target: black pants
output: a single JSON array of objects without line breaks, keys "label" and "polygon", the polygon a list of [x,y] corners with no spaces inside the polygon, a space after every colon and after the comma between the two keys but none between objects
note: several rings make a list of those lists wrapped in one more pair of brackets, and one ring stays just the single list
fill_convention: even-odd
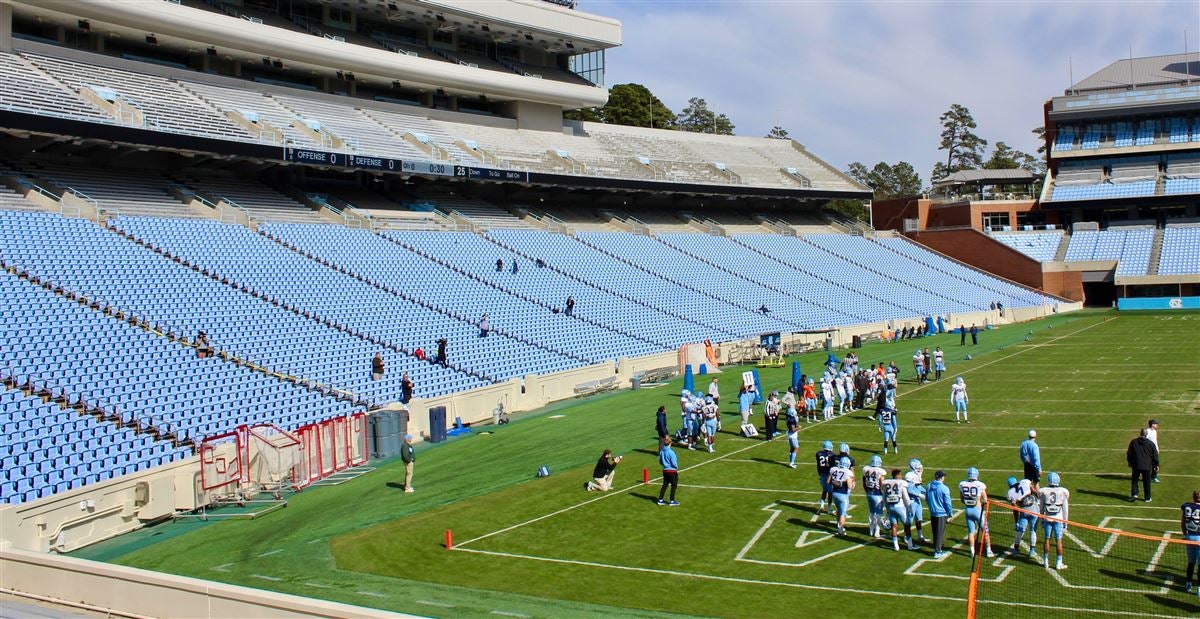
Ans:
[{"label": "black pants", "polygon": [[1034,483],[1040,483],[1040,470],[1029,463],[1024,463],[1024,478]]},{"label": "black pants", "polygon": [[669,499],[674,502],[678,485],[678,471],[663,471],[663,481],[659,496],[659,501],[662,501],[669,485],[670,488],[670,494]]},{"label": "black pants", "polygon": [[932,516],[930,521],[933,529],[934,546],[933,547],[935,553],[942,551],[945,532],[948,521],[948,516]]},{"label": "black pants", "polygon": [[1131,479],[1131,497],[1138,497],[1138,490],[1137,486],[1139,477],[1141,478],[1143,490],[1143,498],[1147,500],[1151,498],[1151,480],[1153,476],[1152,471],[1147,469],[1145,470],[1133,469]]},{"label": "black pants", "polygon": [[773,417],[766,417],[765,432],[769,439],[779,432],[778,423],[778,415]]}]

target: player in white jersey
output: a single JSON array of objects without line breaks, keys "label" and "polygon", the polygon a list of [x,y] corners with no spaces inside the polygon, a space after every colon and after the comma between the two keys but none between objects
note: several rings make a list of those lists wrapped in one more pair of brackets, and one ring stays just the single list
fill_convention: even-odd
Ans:
[{"label": "player in white jersey", "polygon": [[943,372],[945,372],[944,353],[940,347],[937,347],[933,353],[935,377],[936,380],[940,380]]},{"label": "player in white jersey", "polygon": [[869,535],[877,539],[881,538],[881,532],[884,527],[884,521],[882,485],[887,477],[887,472],[882,466],[882,461],[880,455],[873,455],[868,466],[864,467],[862,473],[862,483],[868,503],[869,516],[868,523]]},{"label": "player in white jersey", "polygon": [[849,506],[849,496],[855,485],[855,479],[850,458],[842,456],[837,463],[829,472],[829,484],[832,490],[832,502],[835,507],[838,522],[837,535],[842,536],[845,532],[845,522]]},{"label": "player in white jersey", "polygon": [[823,415],[824,419],[829,420],[833,418],[834,390],[831,378],[827,376],[822,379]]},{"label": "player in white jersey", "polygon": [[908,491],[908,482],[902,478],[900,469],[892,469],[890,479],[883,480],[882,487],[882,492],[892,535],[893,547],[895,551],[899,550],[898,534],[899,526],[903,524],[905,532],[905,542],[908,550],[915,550],[911,538],[911,530],[908,515],[908,507],[911,501]]},{"label": "player in white jersey", "polygon": [[925,501],[926,490],[923,484],[923,466],[920,460],[913,458],[909,464],[910,470],[905,474],[904,478],[908,484],[908,492],[910,499],[908,511],[909,524],[914,526],[918,541],[926,541],[923,535],[923,505]]},{"label": "player in white jersey", "polygon": [[956,423],[961,423],[964,421],[969,424],[967,408],[968,400],[967,388],[962,377],[960,375],[952,385],[950,395],[950,403],[955,407]]},{"label": "player in white jersey", "polygon": [[1015,555],[1021,553],[1021,538],[1025,537],[1025,531],[1029,530],[1029,556],[1037,557],[1037,540],[1038,498],[1037,488],[1028,478],[1018,481],[1016,477],[1008,477],[1008,502],[1024,511],[1013,511],[1013,524],[1017,531],[1017,539],[1013,541],[1013,547],[1009,552]]},{"label": "player in white jersey", "polygon": [[924,383],[926,379],[925,364],[925,355],[921,349],[918,349],[912,358],[916,380],[919,384]]},{"label": "player in white jersey", "polygon": [[717,434],[718,426],[719,409],[712,396],[706,396],[704,405],[700,408],[703,419],[703,426],[702,431],[707,445],[707,449],[709,453],[715,452],[715,435]]},{"label": "player in white jersey", "polygon": [[1044,553],[1043,566],[1049,568],[1051,534],[1055,536],[1057,544],[1057,560],[1055,569],[1060,570],[1068,568],[1064,562],[1064,552],[1062,538],[1067,526],[1069,503],[1069,490],[1060,486],[1060,477],[1058,473],[1052,472],[1047,475],[1048,487],[1039,490],[1040,508],[1042,516],[1044,541]]},{"label": "player in white jersey", "polygon": [[680,437],[684,443],[689,446],[688,440],[692,433],[691,429],[693,402],[691,392],[686,389],[682,389],[680,398],[681,424]]},{"label": "player in white jersey", "polygon": [[838,404],[837,411],[839,415],[844,415],[847,411],[847,405],[848,397],[846,387],[845,374],[840,372],[833,380],[838,398]]},{"label": "player in white jersey", "polygon": [[987,524],[983,519],[983,510],[988,498],[985,484],[978,479],[979,473],[978,468],[972,467],[967,470],[967,479],[960,482],[958,486],[960,497],[965,507],[965,516],[968,533],[968,541],[972,557],[975,553],[975,540],[977,531],[981,531],[983,545],[989,558],[994,556],[990,543],[990,536]]}]

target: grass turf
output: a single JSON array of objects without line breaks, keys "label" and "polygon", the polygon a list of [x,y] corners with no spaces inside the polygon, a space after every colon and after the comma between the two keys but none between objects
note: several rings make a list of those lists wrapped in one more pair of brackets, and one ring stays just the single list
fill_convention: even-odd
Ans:
[{"label": "grass turf", "polygon": [[[969,562],[962,547],[944,561],[930,561],[929,549],[897,552],[865,538],[865,499],[856,492],[847,538],[830,538],[831,518],[813,514],[817,485],[811,459],[823,439],[849,443],[860,466],[879,448],[880,434],[864,412],[801,427],[800,470],[785,468],[786,444],[734,437],[734,404],[723,404],[726,422],[715,454],[681,450],[681,507],[656,507],[657,487],[640,485],[642,467],[654,469],[653,410],[667,403],[675,428],[679,380],[668,386],[602,396],[521,418],[496,432],[419,450],[414,495],[387,486],[403,477],[396,461],[349,483],[298,493],[287,509],[256,521],[162,525],[77,553],[129,565],[422,615],[477,616],[496,612],[540,616],[692,614],[730,616],[777,616],[803,602],[853,617],[877,614],[877,604],[902,603],[906,611],[945,617],[963,612]],[[1029,428],[1038,428],[1046,470],[1059,470],[1073,497],[1072,520],[1158,535],[1177,528],[1179,505],[1198,484],[1194,473],[1200,435],[1195,426],[1200,337],[1198,314],[1115,315],[1105,312],[1076,314],[984,332],[979,347],[959,348],[957,335],[926,338],[919,345],[944,347],[950,372],[944,381],[923,388],[905,380],[899,391],[901,454],[885,456],[886,467],[901,467],[913,456],[924,460],[927,480],[941,467],[955,485],[968,466],[978,466],[993,493],[1002,492],[1006,476],[1019,473],[1016,447]],[[1103,558],[1093,558],[1071,540],[1064,584],[1023,557],[986,568],[983,577],[1005,580],[980,587],[981,613],[1020,615],[1033,609],[1012,602],[1071,608],[1075,614],[1124,613],[1173,616],[1200,610],[1195,599],[1173,590],[1159,594],[1162,582],[1182,573],[1182,550],[1168,547],[1151,573],[1143,573],[1158,544],[1120,539]],[[1151,415],[1162,421],[1163,471],[1151,505],[1129,503],[1123,447]],[[582,492],[592,463],[605,446],[625,455],[614,491],[603,495]],[[956,426],[948,400],[949,380],[960,373],[969,384],[973,424]],[[869,345],[859,352],[863,363],[895,360],[908,380],[912,344]],[[783,387],[790,378],[790,367],[760,371],[765,389]],[[1011,525],[993,524],[996,547],[1012,542]],[[1107,537],[1077,530],[1079,539],[1099,552]],[[965,536],[961,515],[949,527],[948,546]],[[460,549],[449,553],[441,546],[444,530],[452,528]],[[817,369],[825,353],[798,357],[807,372]],[[738,372],[727,371],[722,382],[729,401]],[[533,471],[544,463],[556,474],[534,481]]]}]

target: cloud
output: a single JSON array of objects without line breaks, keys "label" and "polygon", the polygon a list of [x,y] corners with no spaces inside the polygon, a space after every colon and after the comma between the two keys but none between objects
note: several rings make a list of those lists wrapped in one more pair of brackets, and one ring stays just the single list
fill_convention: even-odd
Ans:
[{"label": "cloud", "polygon": [[[705,97],[713,109],[730,115],[741,135],[763,135],[777,123],[813,152],[841,169],[851,162],[910,161],[926,180],[934,162],[940,160],[937,117],[956,102],[972,110],[981,137],[1033,153],[1038,146],[1029,130],[1043,123],[1043,103],[1069,86],[1071,63],[1076,81],[1129,54],[1147,56],[1182,52],[1185,24],[1200,24],[1200,2],[1091,3],[977,2],[700,2],[587,0],[581,9],[623,20],[625,45],[607,53],[608,84],[635,82],[646,85],[677,112],[691,96]],[[1193,50],[1200,32],[1192,32]]]}]

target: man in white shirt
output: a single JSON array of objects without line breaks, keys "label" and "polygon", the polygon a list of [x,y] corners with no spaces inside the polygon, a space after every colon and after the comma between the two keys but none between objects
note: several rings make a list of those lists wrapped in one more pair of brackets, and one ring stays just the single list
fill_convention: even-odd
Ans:
[{"label": "man in white shirt", "polygon": [[707,391],[707,395],[712,396],[714,403],[719,406],[720,393],[719,391],[718,378],[713,378],[708,387]]}]

